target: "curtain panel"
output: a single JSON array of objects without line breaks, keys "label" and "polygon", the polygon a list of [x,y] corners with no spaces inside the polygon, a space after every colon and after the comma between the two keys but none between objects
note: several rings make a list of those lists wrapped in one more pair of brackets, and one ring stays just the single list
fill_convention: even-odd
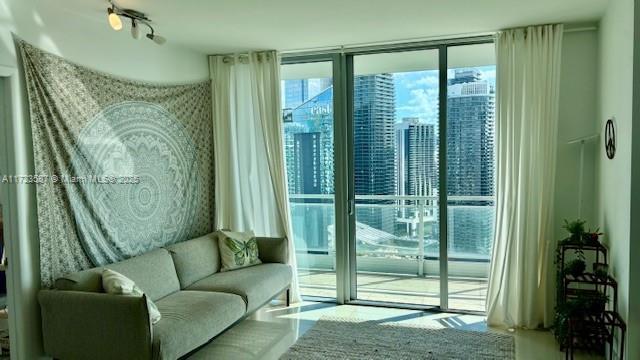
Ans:
[{"label": "curtain panel", "polygon": [[289,263],[294,271],[291,297],[294,302],[300,301],[295,254],[290,217],[283,143],[283,131],[280,100],[280,61],[275,51],[263,52],[252,52],[247,55],[211,56],[209,60],[212,83],[216,180],[217,227],[241,231],[250,230],[261,236],[285,236],[288,240]]},{"label": "curtain panel", "polygon": [[496,40],[496,71],[497,91],[496,98],[497,182],[496,224],[487,298],[488,324],[509,327],[534,328],[551,325],[553,306],[553,253],[555,246],[553,238],[553,216],[558,118],[560,68],[563,31],[563,25],[544,25],[503,31],[498,34]]}]

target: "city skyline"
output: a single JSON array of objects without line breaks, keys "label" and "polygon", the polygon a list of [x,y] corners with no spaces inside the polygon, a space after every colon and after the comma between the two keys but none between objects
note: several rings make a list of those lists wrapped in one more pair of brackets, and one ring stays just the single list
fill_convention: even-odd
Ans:
[{"label": "city skyline", "polygon": [[[438,146],[439,79],[437,71],[417,71],[409,73],[393,73],[355,76],[354,81],[354,179],[356,195],[396,195],[435,196],[439,193]],[[493,156],[495,77],[494,67],[450,69],[447,89],[448,125],[447,130],[448,194],[455,196],[492,196],[494,191]],[[286,160],[290,194],[329,195],[334,193],[333,146],[333,93],[330,79],[287,80],[283,82]],[[469,202],[456,202],[449,210],[450,248],[452,252],[489,254],[494,213],[491,202],[477,203]],[[405,246],[407,237],[417,237],[417,213],[394,200],[361,200],[356,205],[356,223],[393,235]],[[296,197],[291,206],[295,238],[304,240],[304,247],[318,249],[326,248],[331,240],[329,230],[334,220],[330,198]],[[437,250],[439,215],[429,209],[425,214],[425,249]],[[409,200],[405,205],[417,204]]]},{"label": "city skyline", "polygon": [[[438,124],[438,112],[439,70],[425,70],[423,71],[402,72],[392,73],[395,90],[396,102],[401,105],[395,107],[395,123],[401,123],[403,118],[418,118],[422,122]],[[315,79],[307,79],[285,80],[282,89],[283,109],[292,109],[302,103],[295,104],[287,101],[287,97],[293,97],[287,94],[287,87],[296,82],[307,82],[308,86],[307,95],[307,100],[312,98],[331,85],[331,78],[319,78]],[[470,67],[480,72],[481,80],[487,81],[495,87],[495,65]],[[448,79],[455,77],[455,69],[448,69]]]}]

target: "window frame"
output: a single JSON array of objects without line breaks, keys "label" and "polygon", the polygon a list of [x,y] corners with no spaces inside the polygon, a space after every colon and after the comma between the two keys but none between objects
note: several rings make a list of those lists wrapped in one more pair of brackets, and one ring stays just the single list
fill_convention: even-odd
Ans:
[{"label": "window frame", "polygon": [[281,65],[328,61],[333,63],[334,148],[335,220],[336,254],[336,304],[356,304],[438,311],[467,314],[485,314],[477,311],[456,309],[449,309],[448,302],[449,293],[448,288],[449,277],[448,270],[448,191],[438,191],[439,237],[440,305],[436,307],[394,303],[357,300],[355,222],[355,184],[354,167],[355,163],[354,144],[354,56],[385,53],[390,53],[425,50],[438,50],[439,90],[438,139],[439,161],[438,165],[440,189],[447,189],[447,114],[448,70],[448,49],[452,47],[492,43],[496,40],[492,35],[413,42],[407,42],[367,46],[342,47],[329,50],[285,53],[281,54]]}]

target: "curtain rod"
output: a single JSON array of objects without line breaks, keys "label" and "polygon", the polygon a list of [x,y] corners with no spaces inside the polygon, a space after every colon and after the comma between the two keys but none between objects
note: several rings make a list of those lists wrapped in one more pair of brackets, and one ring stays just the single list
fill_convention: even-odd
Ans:
[{"label": "curtain rod", "polygon": [[385,47],[402,46],[408,44],[433,43],[440,42],[445,42],[460,40],[467,40],[471,38],[485,38],[493,37],[496,32],[492,31],[493,32],[475,33],[466,33],[451,35],[416,38],[412,38],[399,40],[363,43],[358,43],[321,47],[295,49],[283,50],[279,52],[284,56],[290,54],[312,53],[316,53],[340,51],[360,50],[373,47]]},{"label": "curtain rod", "polygon": [[[221,54],[207,55],[211,57],[218,56],[223,58],[223,63],[234,63],[237,61],[244,64],[249,63],[249,53],[239,53],[235,54]],[[258,61],[261,61],[263,57],[268,60],[271,56],[271,51],[260,51],[256,52]]]},{"label": "curtain rod", "polygon": [[[401,40],[382,42],[358,43],[343,45],[283,50],[279,52],[282,57],[290,57],[304,55],[324,54],[338,52],[350,52],[374,49],[391,49],[404,47],[425,45],[452,44],[463,42],[469,42],[470,40],[481,41],[483,40],[488,41],[492,39],[498,31],[491,31],[482,33],[467,33],[452,35],[427,37],[423,38],[412,38]],[[569,28],[565,28],[563,32],[568,33],[588,31],[596,31],[598,26],[585,26]],[[242,57],[248,56],[246,52],[238,54],[213,54],[209,56],[227,56],[231,58],[235,56],[241,57],[241,61],[245,61]]]},{"label": "curtain rod", "polygon": [[[283,57],[292,56],[318,54],[324,54],[334,52],[348,52],[365,50],[369,48],[378,48],[382,49],[387,48],[401,47],[409,45],[416,45],[416,46],[428,44],[436,45],[441,43],[454,44],[458,42],[463,42],[475,39],[489,39],[495,36],[498,31],[491,31],[482,33],[465,33],[452,35],[438,36],[419,38],[413,38],[383,42],[357,43],[342,45],[310,48],[283,50],[279,52]],[[563,32],[567,33],[589,31],[594,31],[598,29],[596,26],[581,26],[583,27],[565,28]]]},{"label": "curtain rod", "polygon": [[566,33],[579,32],[591,31],[595,31],[598,30],[598,27],[596,26],[587,26],[583,27],[567,28],[562,32]]}]

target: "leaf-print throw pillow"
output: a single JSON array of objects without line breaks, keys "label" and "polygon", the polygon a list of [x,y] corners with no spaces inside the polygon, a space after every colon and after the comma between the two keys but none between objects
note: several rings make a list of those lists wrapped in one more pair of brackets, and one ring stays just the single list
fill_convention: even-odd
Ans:
[{"label": "leaf-print throw pillow", "polygon": [[257,241],[253,231],[237,232],[222,230],[219,234],[218,242],[221,259],[221,271],[227,271],[255,265],[262,263],[259,258]]}]

